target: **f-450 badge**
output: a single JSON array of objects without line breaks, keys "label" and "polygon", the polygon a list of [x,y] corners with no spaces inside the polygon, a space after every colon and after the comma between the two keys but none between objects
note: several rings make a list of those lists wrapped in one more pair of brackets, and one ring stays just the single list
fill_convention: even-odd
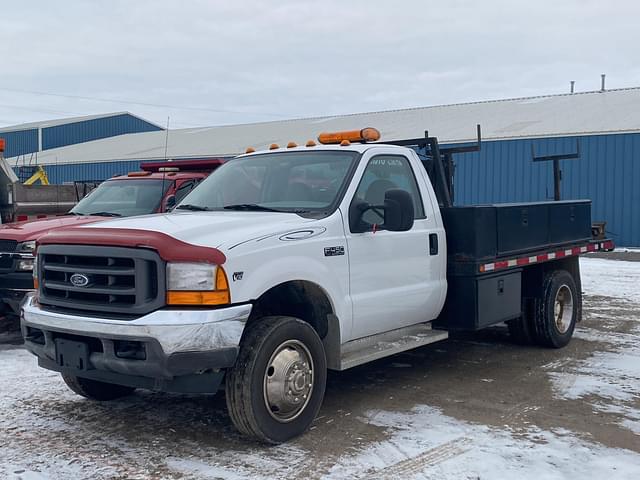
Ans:
[{"label": "f-450 badge", "polygon": [[345,254],[344,246],[334,246],[332,247],[325,247],[324,250],[324,256],[330,257],[331,256],[340,256]]}]

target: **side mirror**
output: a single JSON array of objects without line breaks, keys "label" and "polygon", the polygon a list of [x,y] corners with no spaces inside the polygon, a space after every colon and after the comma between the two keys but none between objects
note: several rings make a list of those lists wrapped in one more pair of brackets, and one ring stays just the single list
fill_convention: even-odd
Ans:
[{"label": "side mirror", "polygon": [[171,195],[166,198],[164,211],[167,212],[172,210],[176,205],[176,199],[175,195]]},{"label": "side mirror", "polygon": [[363,201],[356,201],[352,203],[349,213],[350,230],[354,233],[361,233],[371,230],[371,224],[363,221],[362,216],[367,211],[373,209],[384,212],[384,221],[379,225],[380,229],[392,231],[407,231],[412,228],[414,221],[414,206],[412,197],[407,191],[400,189],[392,189],[385,192],[385,200],[383,205],[371,205]]},{"label": "side mirror", "polygon": [[411,229],[414,223],[414,206],[412,197],[407,191],[400,189],[393,189],[386,192],[384,204],[385,218],[384,223],[381,227],[391,231],[407,231]]}]

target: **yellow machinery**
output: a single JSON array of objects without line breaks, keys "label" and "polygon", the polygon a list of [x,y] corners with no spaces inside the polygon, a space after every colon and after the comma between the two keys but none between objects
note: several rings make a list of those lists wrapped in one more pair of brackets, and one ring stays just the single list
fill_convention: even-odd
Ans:
[{"label": "yellow machinery", "polygon": [[24,182],[24,185],[32,185],[39,180],[42,185],[49,185],[49,180],[45,170],[39,164],[36,168],[36,170],[32,176]]}]

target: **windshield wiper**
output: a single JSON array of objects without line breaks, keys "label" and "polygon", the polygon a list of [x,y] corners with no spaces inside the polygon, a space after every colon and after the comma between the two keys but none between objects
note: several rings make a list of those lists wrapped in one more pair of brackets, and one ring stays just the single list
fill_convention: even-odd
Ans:
[{"label": "windshield wiper", "polygon": [[207,207],[190,204],[184,204],[176,207],[176,209],[181,209],[193,211],[207,211],[210,209]]},{"label": "windshield wiper", "polygon": [[227,205],[223,207],[223,209],[232,210],[260,211],[275,212],[282,212],[284,211],[264,206],[257,204],[249,203],[244,204],[237,204]]},{"label": "windshield wiper", "polygon": [[100,212],[94,212],[86,214],[82,214],[80,215],[96,216],[115,217],[120,217],[123,215],[121,214],[112,212],[102,211]]}]

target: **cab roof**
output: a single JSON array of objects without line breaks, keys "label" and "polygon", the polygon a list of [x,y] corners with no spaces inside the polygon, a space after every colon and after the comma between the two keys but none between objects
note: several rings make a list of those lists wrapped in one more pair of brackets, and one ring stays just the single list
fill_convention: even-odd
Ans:
[{"label": "cab roof", "polygon": [[301,152],[324,151],[351,151],[361,153],[361,154],[371,149],[380,148],[385,148],[396,149],[399,151],[406,151],[406,147],[382,143],[351,143],[351,144],[344,146],[334,144],[326,145],[321,144],[308,147],[304,145],[290,148],[284,147],[273,149],[261,150],[238,156],[241,157],[245,157],[269,153]]}]

